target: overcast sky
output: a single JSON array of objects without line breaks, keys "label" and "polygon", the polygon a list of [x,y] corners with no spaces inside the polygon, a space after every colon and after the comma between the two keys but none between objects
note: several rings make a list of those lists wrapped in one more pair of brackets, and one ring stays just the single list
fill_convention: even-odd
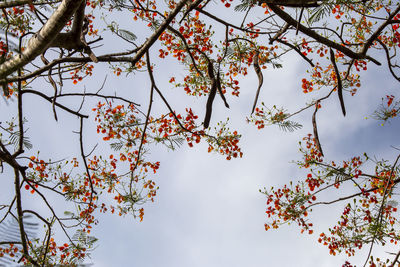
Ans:
[{"label": "overcast sky", "polygon": [[[190,148],[185,144],[176,151],[167,151],[163,146],[157,146],[151,151],[150,158],[161,162],[161,167],[154,179],[160,187],[155,202],[145,205],[145,216],[142,223],[128,216],[124,218],[114,215],[99,215],[99,224],[92,232],[99,240],[90,262],[97,266],[179,267],[184,266],[197,267],[323,266],[340,266],[346,259],[345,255],[329,256],[329,250],[317,242],[318,234],[335,224],[341,210],[330,207],[316,210],[314,215],[315,235],[301,235],[296,225],[266,232],[264,228],[265,216],[265,197],[259,193],[259,189],[281,186],[291,180],[296,181],[303,179],[306,173],[291,162],[302,157],[298,152],[298,141],[312,130],[311,120],[312,110],[294,118],[305,127],[292,133],[283,132],[273,125],[260,131],[245,122],[250,112],[258,82],[255,74],[251,73],[241,83],[241,98],[226,95],[231,108],[226,109],[220,99],[216,96],[211,123],[212,128],[219,121],[230,117],[231,127],[243,135],[240,144],[244,153],[243,158],[226,161],[223,156],[207,153],[207,144],[203,143]],[[370,65],[369,71],[364,75],[362,88],[355,97],[345,94],[347,116],[343,118],[337,98],[333,97],[318,113],[319,136],[327,159],[344,160],[364,152],[393,161],[397,152],[390,145],[400,147],[398,136],[400,125],[396,120],[382,128],[379,122],[364,117],[370,116],[380,103],[380,99],[388,94],[398,95],[399,86],[388,74],[385,66],[378,68]],[[70,157],[79,150],[78,136],[71,131],[78,131],[79,120],[61,111],[57,112],[60,120],[55,123],[50,105],[31,95],[26,102],[25,111],[29,120],[29,135],[34,146],[33,151],[40,149],[42,154],[56,158]],[[309,97],[302,93],[300,80],[305,74],[304,62],[291,55],[283,59],[284,68],[279,70],[264,69],[264,83],[259,100],[270,106],[284,106],[292,112],[303,106]],[[159,85],[175,109],[181,112],[190,105],[200,117],[204,115],[206,98],[185,98],[182,89],[172,88],[167,82],[171,76],[179,76],[180,69],[172,69],[167,62],[157,62],[155,73]],[[145,75],[139,74],[126,77],[109,75],[105,87],[108,92],[116,92],[144,105],[142,109],[146,109],[148,103],[149,81]],[[77,86],[67,83],[64,90],[86,89],[92,92],[100,88],[104,77],[98,75]],[[92,113],[87,125],[86,150],[90,150],[97,141]],[[1,194],[5,198],[13,193],[8,189],[13,183],[2,180]],[[6,106],[3,99],[0,106],[0,114],[8,114],[13,106]],[[349,260],[358,266],[365,261],[365,254]],[[109,71],[107,66],[98,64],[94,69],[103,74]],[[156,110],[167,112],[160,99],[156,98]],[[81,102],[74,100],[62,100],[78,107]],[[41,203],[28,203],[36,208],[40,208]],[[64,204],[60,203],[59,213],[65,209]],[[156,48],[152,48],[154,57],[158,54]]]},{"label": "overcast sky", "polygon": [[[302,157],[298,152],[298,141],[308,133],[312,132],[311,120],[312,110],[297,118],[305,126],[300,130],[290,134],[272,126],[260,131],[244,122],[249,113],[257,84],[257,79],[251,74],[242,84],[242,93],[239,99],[228,96],[231,109],[227,111],[217,97],[212,124],[228,115],[231,119],[232,127],[244,135],[241,142],[244,153],[244,158],[228,161],[219,155],[207,153],[205,143],[190,149],[186,146],[172,153],[161,148],[152,151],[152,156],[161,160],[161,168],[156,180],[160,187],[156,202],[146,207],[144,221],[140,223],[129,218],[105,217],[95,233],[100,238],[99,247],[93,254],[93,261],[96,266],[201,266],[230,266],[340,266],[346,259],[345,255],[329,256],[328,249],[317,242],[319,233],[334,225],[342,208],[317,209],[313,218],[316,226],[315,236],[301,235],[297,226],[283,227],[275,231],[265,231],[265,198],[257,191],[263,187],[280,186],[292,180],[297,181],[304,178],[304,172],[291,162]],[[372,66],[362,88],[355,98],[345,94],[347,117],[343,118],[338,101],[334,96],[318,114],[319,131],[326,158],[340,161],[364,152],[394,161],[396,152],[390,145],[399,147],[398,136],[399,125],[397,121],[382,127],[379,122],[364,117],[371,115],[385,94],[396,93],[399,86],[380,70],[380,74]],[[300,89],[299,82],[305,70],[303,62],[285,59],[284,69],[277,71],[270,69],[263,72],[265,81],[260,98],[267,106],[282,105],[293,111],[302,105],[305,99]],[[205,99],[198,99],[194,104],[200,115],[205,104]],[[365,254],[359,256],[351,261],[359,265],[364,262]],[[166,71],[166,66],[161,64],[155,71]],[[180,101],[176,98],[174,105],[178,108]],[[169,99],[178,93],[175,88]]]}]

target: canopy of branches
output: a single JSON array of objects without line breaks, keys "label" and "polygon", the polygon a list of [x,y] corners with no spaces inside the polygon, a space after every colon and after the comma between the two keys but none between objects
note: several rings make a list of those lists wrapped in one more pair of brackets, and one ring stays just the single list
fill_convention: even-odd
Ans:
[{"label": "canopy of branches", "polygon": [[[294,222],[306,233],[313,234],[314,223],[307,218],[313,207],[342,203],[343,212],[333,227],[319,235],[318,241],[327,247],[330,254],[344,253],[350,257],[359,249],[366,248],[369,252],[364,265],[395,265],[400,255],[400,250],[393,252],[393,257],[384,262],[373,257],[374,244],[397,243],[400,238],[400,230],[395,198],[399,174],[399,156],[391,161],[373,160],[366,155],[335,162],[324,158],[323,144],[318,135],[317,114],[328,100],[334,99],[340,108],[334,116],[346,116],[346,107],[363,87],[361,77],[370,65],[377,66],[381,73],[389,73],[393,80],[400,82],[400,66],[398,54],[400,47],[400,2],[387,0],[241,0],[179,0],[9,0],[0,2],[0,80],[3,103],[9,104],[10,113],[0,114],[0,170],[14,175],[2,175],[0,183],[12,184],[12,188],[1,188],[14,194],[0,206],[0,263],[16,262],[41,266],[58,264],[75,265],[84,262],[97,239],[91,235],[91,229],[96,225],[99,212],[123,216],[130,214],[142,222],[144,214],[144,204],[155,199],[158,188],[153,176],[160,167],[160,162],[146,157],[153,144],[161,144],[172,150],[186,143],[190,148],[203,141],[207,143],[209,152],[220,154],[228,160],[241,158],[243,154],[239,143],[241,135],[229,126],[229,121],[216,123],[215,104],[222,103],[229,110],[229,101],[240,96],[242,83],[250,76],[254,77],[254,101],[250,104],[248,122],[259,129],[275,124],[284,131],[296,131],[303,126],[292,119],[299,114],[311,109],[312,133],[302,138],[300,152],[303,159],[296,163],[308,173],[298,184],[291,183],[278,189],[260,190],[266,197],[266,230],[278,228],[283,224]],[[57,158],[57,153],[42,156],[39,152],[46,144],[32,144],[28,127],[42,127],[29,124],[27,109],[32,103],[33,96],[49,103],[48,113],[61,124],[60,113],[79,120],[76,143],[76,152],[67,159]],[[297,77],[299,86],[292,90],[301,91],[309,98],[298,111],[288,112],[286,108],[276,106],[268,107],[258,99],[265,83],[264,74],[273,68],[284,69],[286,54],[302,60],[307,73],[305,77]],[[93,77],[140,75],[147,75],[149,83],[146,100],[127,97],[117,89],[111,94],[102,88],[85,88],[85,79]],[[384,123],[398,115],[400,104],[395,95],[387,94],[373,116]],[[179,113],[169,100],[165,89],[176,87],[174,98],[179,99],[189,96],[204,100],[204,108],[196,111],[191,105]],[[159,84],[157,79],[166,65],[181,71],[165,84]],[[86,125],[96,125],[100,147],[86,145],[85,138],[89,136]],[[318,201],[327,191],[346,187],[335,200]],[[46,210],[26,208],[30,200],[40,203]],[[73,208],[65,212],[59,205],[60,201]],[[366,162],[372,163],[375,168],[364,168]],[[279,94],[279,90],[270,89],[269,94]],[[38,225],[44,225],[44,232],[37,231]],[[159,114],[160,107],[168,111]],[[102,149],[106,145],[112,150]]]}]

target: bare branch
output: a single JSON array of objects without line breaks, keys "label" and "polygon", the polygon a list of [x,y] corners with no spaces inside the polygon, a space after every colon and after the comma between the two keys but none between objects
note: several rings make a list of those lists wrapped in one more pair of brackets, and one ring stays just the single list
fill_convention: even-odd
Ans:
[{"label": "bare branch", "polygon": [[92,180],[88,166],[84,152],[83,141],[83,117],[81,117],[80,120],[79,140],[80,145],[81,157],[84,163],[86,172],[87,178],[89,182],[90,188],[91,188],[90,201],[89,205],[91,205],[93,200],[93,194],[97,194],[97,193],[94,189]]},{"label": "bare branch", "polygon": [[23,212],[21,199],[20,182],[20,174],[18,169],[14,168],[15,181],[14,182],[15,186],[16,204],[17,212],[18,216],[17,218],[19,227],[21,242],[23,250],[23,254],[25,258],[35,266],[40,266],[32,258],[29,254],[28,248],[28,244],[26,238],[26,233],[24,228],[23,217]]},{"label": "bare branch", "polygon": [[389,49],[387,47],[381,40],[377,39],[377,40],[383,48],[385,51],[386,56],[389,69],[390,72],[395,79],[400,82],[400,76],[399,76],[394,73],[393,66],[391,62],[391,58],[389,53]]},{"label": "bare branch", "polygon": [[311,59],[310,59],[301,52],[299,48],[292,44],[285,41],[281,39],[276,39],[277,42],[278,40],[278,42],[283,44],[293,49],[294,50],[304,59],[313,67],[315,67],[315,66]]},{"label": "bare branch", "polygon": [[381,63],[366,54],[366,50],[358,53],[348,48],[326,38],[320,35],[314,31],[306,27],[301,24],[298,24],[296,20],[292,18],[292,17],[277,6],[273,4],[269,4],[269,6],[273,12],[286,22],[295,28],[298,27],[299,31],[305,34],[319,42],[330,47],[340,51],[349,57],[355,59],[367,59],[373,62],[378,65],[381,65]]},{"label": "bare branch", "polygon": [[258,3],[260,4],[265,3],[269,5],[269,6],[272,4],[281,6],[292,7],[303,7],[301,8],[308,7],[315,7],[319,6],[318,1],[314,0],[259,0]]},{"label": "bare branch", "polygon": [[132,59],[132,63],[133,65],[137,63],[148,50],[155,42],[168,26],[184,6],[189,0],[180,0],[182,1],[178,2],[175,8],[161,24],[157,29],[147,40],[141,47],[137,53]]},{"label": "bare branch", "polygon": [[279,38],[282,34],[286,32],[289,27],[289,24],[288,23],[284,23],[286,24],[282,27],[281,28],[271,39],[270,37],[269,44],[273,44],[273,42]]},{"label": "bare branch", "polygon": [[13,0],[11,1],[7,0],[3,0],[0,4],[0,8],[8,8],[25,5],[28,4],[39,5],[43,5],[56,3],[61,2],[61,0],[43,1],[37,1],[33,2],[32,0]]},{"label": "bare branch", "polygon": [[[28,93],[34,94],[40,96],[45,99],[51,103],[53,103],[53,102],[52,98],[38,91],[30,90],[23,90],[21,94]],[[67,107],[56,102],[55,101],[55,105],[66,111],[79,117],[88,118],[88,116],[86,115],[84,115],[72,110]]]}]

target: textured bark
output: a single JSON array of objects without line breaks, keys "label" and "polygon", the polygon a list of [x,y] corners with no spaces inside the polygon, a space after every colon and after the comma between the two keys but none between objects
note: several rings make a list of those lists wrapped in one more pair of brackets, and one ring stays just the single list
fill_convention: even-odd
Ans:
[{"label": "textured bark", "polygon": [[68,50],[75,50],[82,51],[89,55],[93,62],[97,63],[98,61],[97,57],[96,57],[87,43],[85,37],[88,31],[89,24],[89,20],[85,16],[85,12],[86,2],[83,0],[80,6],[75,13],[71,31],[67,33],[59,33],[49,46],[49,47],[53,47],[64,48]]},{"label": "textured bark", "polygon": [[83,0],[63,0],[62,2],[43,27],[30,39],[26,48],[22,53],[13,57],[1,65],[0,66],[0,79],[6,78],[6,77],[35,59],[39,55],[44,52],[50,43],[52,43],[59,33],[81,4]]},{"label": "textured bark", "polygon": [[5,1],[1,3],[0,4],[0,8],[8,8],[22,5],[30,3],[30,0],[15,0],[13,1]]},{"label": "textured bark", "polygon": [[[10,0],[12,1],[4,0],[0,0],[2,1],[0,4],[0,8],[7,8],[19,6],[27,4],[30,4],[34,1],[30,0]],[[61,2],[61,0],[54,0],[52,1],[36,1],[32,4],[37,5],[42,5],[46,4],[53,3]]]}]

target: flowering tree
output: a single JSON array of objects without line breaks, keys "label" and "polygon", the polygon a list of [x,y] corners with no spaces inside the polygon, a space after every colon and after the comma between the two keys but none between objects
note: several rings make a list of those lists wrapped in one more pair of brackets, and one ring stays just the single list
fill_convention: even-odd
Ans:
[{"label": "flowering tree", "polygon": [[[229,109],[226,95],[240,96],[240,79],[253,70],[258,78],[250,122],[260,128],[274,123],[284,130],[294,131],[302,126],[290,118],[305,110],[313,109],[313,133],[305,137],[300,166],[310,171],[302,183],[264,192],[267,198],[267,217],[266,230],[294,221],[305,231],[312,233],[312,223],[305,218],[313,206],[345,201],[343,215],[328,234],[321,233],[319,241],[328,246],[331,255],[343,251],[352,256],[357,248],[369,245],[372,252],[374,242],[397,242],[400,237],[395,205],[391,198],[398,182],[398,160],[376,162],[375,173],[368,174],[361,168],[370,158],[355,157],[340,164],[325,160],[318,136],[316,115],[327,99],[337,96],[343,115],[346,115],[344,95],[355,95],[361,87],[360,76],[370,63],[388,68],[394,79],[400,81],[399,67],[396,56],[400,43],[400,4],[392,1],[322,0],[269,0],[233,2],[226,0],[216,3],[203,0],[160,1],[144,0],[14,0],[1,2],[0,81],[5,101],[16,107],[16,115],[1,114],[0,157],[1,168],[14,171],[14,196],[0,206],[0,224],[8,226],[15,224],[15,235],[0,239],[0,256],[36,266],[59,264],[79,264],[88,254],[96,239],[90,235],[92,227],[97,224],[96,213],[131,214],[143,221],[145,203],[155,199],[158,187],[151,176],[160,168],[160,162],[149,160],[146,156],[152,144],[159,143],[172,149],[186,142],[191,147],[202,140],[208,143],[208,151],[221,154],[228,160],[242,156],[237,132],[229,129],[228,122],[212,123],[213,100],[218,95]],[[69,159],[45,158],[31,149],[25,111],[29,94],[49,102],[56,122],[61,111],[78,118],[80,123],[78,134],[79,151]],[[309,76],[300,78],[299,87],[310,96],[310,102],[297,112],[289,113],[283,108],[257,105],[259,93],[263,84],[263,69],[282,67],[279,59],[288,52],[297,55],[309,69]],[[125,98],[118,94],[102,94],[101,90],[88,92],[79,88],[86,78],[95,74],[100,64],[107,64],[114,75],[146,72],[150,81],[148,106],[146,110],[133,99]],[[170,104],[157,83],[157,66],[152,62],[156,57],[185,65],[184,79],[172,77],[169,84],[183,89],[183,94],[208,98],[203,114],[197,114],[190,106],[181,114]],[[85,145],[85,122],[95,123],[102,143],[109,145],[116,153],[106,154]],[[400,104],[391,94],[374,115],[384,121],[397,116]],[[357,191],[331,201],[318,202],[316,198],[330,188],[340,188],[353,183]],[[30,218],[37,218],[46,228],[42,236],[33,238],[27,222]],[[28,195],[44,205],[48,212],[26,208],[23,195]],[[211,11],[220,5],[239,19],[228,21]],[[130,17],[131,26],[127,29],[121,26],[122,21],[99,21],[103,13],[114,19]],[[168,112],[160,115],[153,111],[155,95],[160,97]],[[60,212],[54,197],[74,205],[76,211]],[[62,101],[70,97],[81,98],[81,106],[77,109]],[[110,33],[126,44],[117,49],[109,40]],[[75,91],[66,93],[61,89],[73,83]],[[85,99],[96,99],[96,106],[87,107]],[[98,43],[104,45],[108,53],[99,53]],[[52,90],[51,95],[42,87],[45,82]],[[327,94],[318,98],[316,92]],[[63,236],[54,234],[56,228]],[[396,262],[400,254],[392,262]]]}]

